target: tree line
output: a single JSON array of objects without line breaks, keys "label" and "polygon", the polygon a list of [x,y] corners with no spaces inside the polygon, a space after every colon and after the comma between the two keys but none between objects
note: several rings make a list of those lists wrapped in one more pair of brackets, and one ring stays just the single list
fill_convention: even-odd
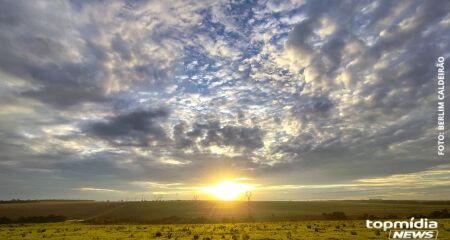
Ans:
[{"label": "tree line", "polygon": [[57,215],[50,215],[46,216],[33,216],[21,217],[15,220],[11,219],[7,217],[0,217],[0,224],[4,224],[23,223],[43,223],[62,222],[66,220],[67,219],[63,216]]}]

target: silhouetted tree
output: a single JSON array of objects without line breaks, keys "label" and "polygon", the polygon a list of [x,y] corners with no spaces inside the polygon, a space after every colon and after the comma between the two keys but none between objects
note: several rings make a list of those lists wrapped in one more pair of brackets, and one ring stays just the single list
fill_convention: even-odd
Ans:
[{"label": "silhouetted tree", "polygon": [[248,208],[248,216],[250,219],[251,215],[250,202],[252,197],[252,193],[251,191],[247,191],[245,194],[246,198],[247,198]]}]

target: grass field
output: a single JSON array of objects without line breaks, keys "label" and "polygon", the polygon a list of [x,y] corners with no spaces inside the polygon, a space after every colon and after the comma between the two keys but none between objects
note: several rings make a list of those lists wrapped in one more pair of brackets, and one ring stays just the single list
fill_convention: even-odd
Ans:
[{"label": "grass field", "polygon": [[[20,203],[0,204],[0,217],[7,217],[13,219],[29,216],[46,216],[50,214],[64,216],[68,219],[82,219],[87,220],[92,219],[125,222],[177,223],[176,219],[184,223],[200,219],[221,223],[238,221],[247,219],[249,214],[247,202],[235,201],[193,201],[131,202],[105,202],[83,201],[42,201],[44,202]],[[378,218],[394,217],[403,218],[413,215],[426,215],[435,210],[450,209],[450,201],[303,201],[281,202],[260,202],[256,201],[250,203],[250,214],[254,220],[266,221],[322,219],[322,213],[329,213],[337,211],[345,213],[349,219],[361,219],[363,214],[373,215]]]},{"label": "grass field", "polygon": [[[14,223],[0,224],[0,239],[103,239],[205,239],[346,239],[387,239],[388,232],[365,228],[365,220],[361,216],[365,214],[372,215],[376,219],[394,215],[403,219],[412,215],[426,215],[433,211],[449,208],[448,201],[323,201],[297,202],[251,202],[250,212],[252,219],[248,218],[248,202],[194,201],[136,202],[55,201],[0,204],[0,217],[7,217],[14,220],[23,217],[31,216],[64,215],[68,221],[56,223],[32,223],[22,224]],[[438,219],[439,225],[439,239],[450,239],[450,219]],[[322,213],[330,213],[338,211],[346,214],[346,220],[324,220]],[[78,220],[87,220],[82,222]]]},{"label": "grass field", "polygon": [[[36,224],[14,225],[4,225],[0,226],[0,239],[98,239],[169,239],[284,239],[387,239],[387,232],[380,231],[372,229],[366,229],[364,221],[351,220],[347,221],[309,221],[257,223],[217,224],[185,224],[163,225],[135,225],[131,224],[115,225],[90,225],[79,223],[72,223],[68,222],[62,223]],[[441,219],[439,222],[439,239],[450,239],[450,219]]]},{"label": "grass field", "polygon": [[[12,225],[0,225],[0,239],[10,240],[17,239],[87,239],[91,240],[102,239],[121,240],[144,239],[233,239],[263,239],[267,240],[272,239],[388,239],[387,232],[365,228],[365,222],[360,220],[348,220],[346,221],[306,221],[282,222],[210,224],[185,224],[163,225],[137,225],[133,224],[113,225],[93,225],[67,222],[63,223]],[[441,219],[439,222],[439,239],[450,239],[450,219]]]}]

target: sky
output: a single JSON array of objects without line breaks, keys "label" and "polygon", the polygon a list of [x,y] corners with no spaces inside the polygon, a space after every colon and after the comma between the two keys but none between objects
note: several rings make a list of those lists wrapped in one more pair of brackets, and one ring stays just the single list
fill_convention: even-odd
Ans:
[{"label": "sky", "polygon": [[[141,198],[189,199],[198,194],[201,199],[209,198],[200,191],[203,187],[225,180],[252,186],[254,200],[370,199],[450,199],[450,147],[447,142],[446,156],[437,156],[437,71],[435,65],[439,56],[450,59],[450,1],[333,1],[309,0],[213,1],[198,0],[172,1],[47,1],[1,0],[0,9],[0,199],[72,199],[121,200]],[[448,139],[450,126],[448,120],[445,125]]]}]

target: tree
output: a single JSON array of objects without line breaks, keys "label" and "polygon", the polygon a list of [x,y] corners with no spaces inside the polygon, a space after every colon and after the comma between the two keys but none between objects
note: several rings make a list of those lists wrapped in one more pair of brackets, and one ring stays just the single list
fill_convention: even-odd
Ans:
[{"label": "tree", "polygon": [[245,194],[246,198],[247,198],[248,206],[248,215],[249,219],[251,217],[250,202],[252,197],[252,193],[251,191],[247,191]]},{"label": "tree", "polygon": [[198,194],[194,194],[193,199],[194,201],[198,201],[199,199],[199,195]]}]

